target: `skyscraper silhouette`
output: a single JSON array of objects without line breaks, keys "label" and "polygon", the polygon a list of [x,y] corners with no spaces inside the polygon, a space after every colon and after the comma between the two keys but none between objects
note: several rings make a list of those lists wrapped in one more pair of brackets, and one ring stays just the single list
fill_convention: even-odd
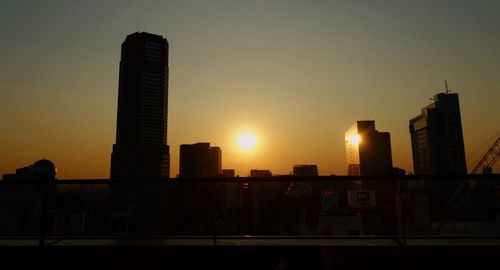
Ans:
[{"label": "skyscraper silhouette", "polygon": [[466,174],[467,172],[459,103],[458,94],[445,92],[438,94],[433,98],[434,102],[422,109],[421,114],[410,120],[409,126],[411,137],[414,170],[415,174]]},{"label": "skyscraper silhouette", "polygon": [[348,175],[387,175],[392,174],[392,159],[390,137],[390,132],[380,132],[375,129],[375,121],[369,121],[357,121],[345,134],[346,149],[348,168]]},{"label": "skyscraper silhouette", "polygon": [[194,144],[184,144],[180,145],[179,177],[215,177],[220,176],[222,172],[221,167],[221,157],[222,155],[220,147],[210,146],[210,143],[196,143]]},{"label": "skyscraper silhouette", "polygon": [[168,42],[163,36],[142,32],[129,34],[122,44],[119,78],[119,89],[117,119],[116,142],[113,146],[111,165],[111,179],[130,178],[168,178],[170,158],[167,140],[168,94],[168,78],[169,74],[168,61]]}]

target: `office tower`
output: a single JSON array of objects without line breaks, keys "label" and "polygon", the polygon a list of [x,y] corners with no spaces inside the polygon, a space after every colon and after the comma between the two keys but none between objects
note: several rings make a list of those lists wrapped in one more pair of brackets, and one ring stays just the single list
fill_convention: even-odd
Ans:
[{"label": "office tower", "polygon": [[293,176],[318,176],[318,170],[316,165],[294,165],[293,170]]},{"label": "office tower", "polygon": [[119,88],[117,118],[116,142],[113,146],[111,165],[111,179],[130,178],[168,178],[170,158],[167,142],[168,87],[168,41],[161,36],[143,32],[129,34],[122,44],[119,78]]},{"label": "office tower", "polygon": [[348,175],[388,175],[392,174],[392,160],[390,138],[390,133],[386,132],[378,132],[375,128],[375,121],[357,121],[345,134],[348,171]]},{"label": "office tower", "polygon": [[221,149],[218,147],[211,147],[209,143],[198,143],[194,144],[184,144],[180,146],[180,162],[179,177],[216,177],[222,174],[221,165]]},{"label": "office tower", "polygon": [[409,121],[409,129],[411,136],[414,171],[415,174],[466,174],[467,172],[459,103],[458,94],[446,92],[435,95],[432,103],[421,110],[421,114]]}]

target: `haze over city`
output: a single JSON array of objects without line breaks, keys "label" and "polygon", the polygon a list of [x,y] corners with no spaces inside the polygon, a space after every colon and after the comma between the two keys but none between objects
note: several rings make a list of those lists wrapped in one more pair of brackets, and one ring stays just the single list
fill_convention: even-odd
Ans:
[{"label": "haze over city", "polygon": [[[500,58],[500,3],[493,1],[420,1],[416,2],[288,1],[152,1],[139,5],[132,1],[116,1],[70,4],[65,2],[7,1],[0,4],[0,23],[5,26],[0,43],[0,147],[0,175],[43,158],[51,159],[58,167],[58,178],[108,178],[112,146],[115,140],[120,45],[128,34],[139,31],[155,33],[168,38],[170,50],[168,142],[171,156],[171,178],[178,174],[179,145],[206,141],[222,148],[222,168],[235,168],[238,175],[246,176],[250,169],[268,169],[277,174],[288,174],[294,164],[318,164],[319,175],[346,174],[345,133],[357,120],[376,120],[378,130],[391,132],[393,165],[413,172],[408,121],[419,114],[434,95],[445,90],[443,80],[448,80],[450,89],[459,94],[466,155],[470,153],[498,131],[500,88],[497,63]],[[237,137],[243,133],[254,135],[239,143]]]}]

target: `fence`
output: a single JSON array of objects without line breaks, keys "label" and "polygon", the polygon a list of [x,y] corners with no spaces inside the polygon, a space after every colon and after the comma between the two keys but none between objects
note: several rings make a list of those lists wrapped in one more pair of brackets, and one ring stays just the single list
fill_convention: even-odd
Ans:
[{"label": "fence", "polygon": [[336,239],[358,241],[389,241],[403,246],[416,239],[497,239],[500,234],[499,174],[486,175],[372,176],[270,177],[256,178],[182,178],[162,180],[148,179],[122,180],[36,180],[0,181],[0,240],[27,241],[32,245],[49,245],[70,240],[88,240],[97,239],[104,243],[127,243],[139,244],[143,241],[174,241],[178,244],[186,243],[216,245],[230,241],[250,239],[266,241],[274,239],[301,241],[327,241]]}]

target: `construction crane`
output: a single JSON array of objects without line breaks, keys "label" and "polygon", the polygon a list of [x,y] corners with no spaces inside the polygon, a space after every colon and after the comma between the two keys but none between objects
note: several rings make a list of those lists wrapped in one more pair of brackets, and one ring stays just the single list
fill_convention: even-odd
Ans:
[{"label": "construction crane", "polygon": [[495,141],[485,153],[479,161],[475,166],[470,172],[470,174],[477,174],[480,170],[484,173],[490,173],[492,172],[492,168],[496,161],[499,159],[500,155],[500,131],[497,133]]},{"label": "construction crane", "polygon": [[[439,215],[442,217],[452,215],[458,211],[470,197],[478,185],[487,185],[487,183],[482,184],[473,179],[467,179],[461,183],[445,203]],[[494,136],[481,146],[481,149],[485,149],[488,147],[486,151],[481,151],[483,154],[479,160],[470,172],[470,174],[487,173],[492,173],[492,168],[495,163],[500,157],[500,130]],[[444,223],[438,223],[433,225],[433,232],[440,232],[446,224]],[[491,141],[495,141],[492,144]],[[478,150],[474,152],[480,151]]]}]

